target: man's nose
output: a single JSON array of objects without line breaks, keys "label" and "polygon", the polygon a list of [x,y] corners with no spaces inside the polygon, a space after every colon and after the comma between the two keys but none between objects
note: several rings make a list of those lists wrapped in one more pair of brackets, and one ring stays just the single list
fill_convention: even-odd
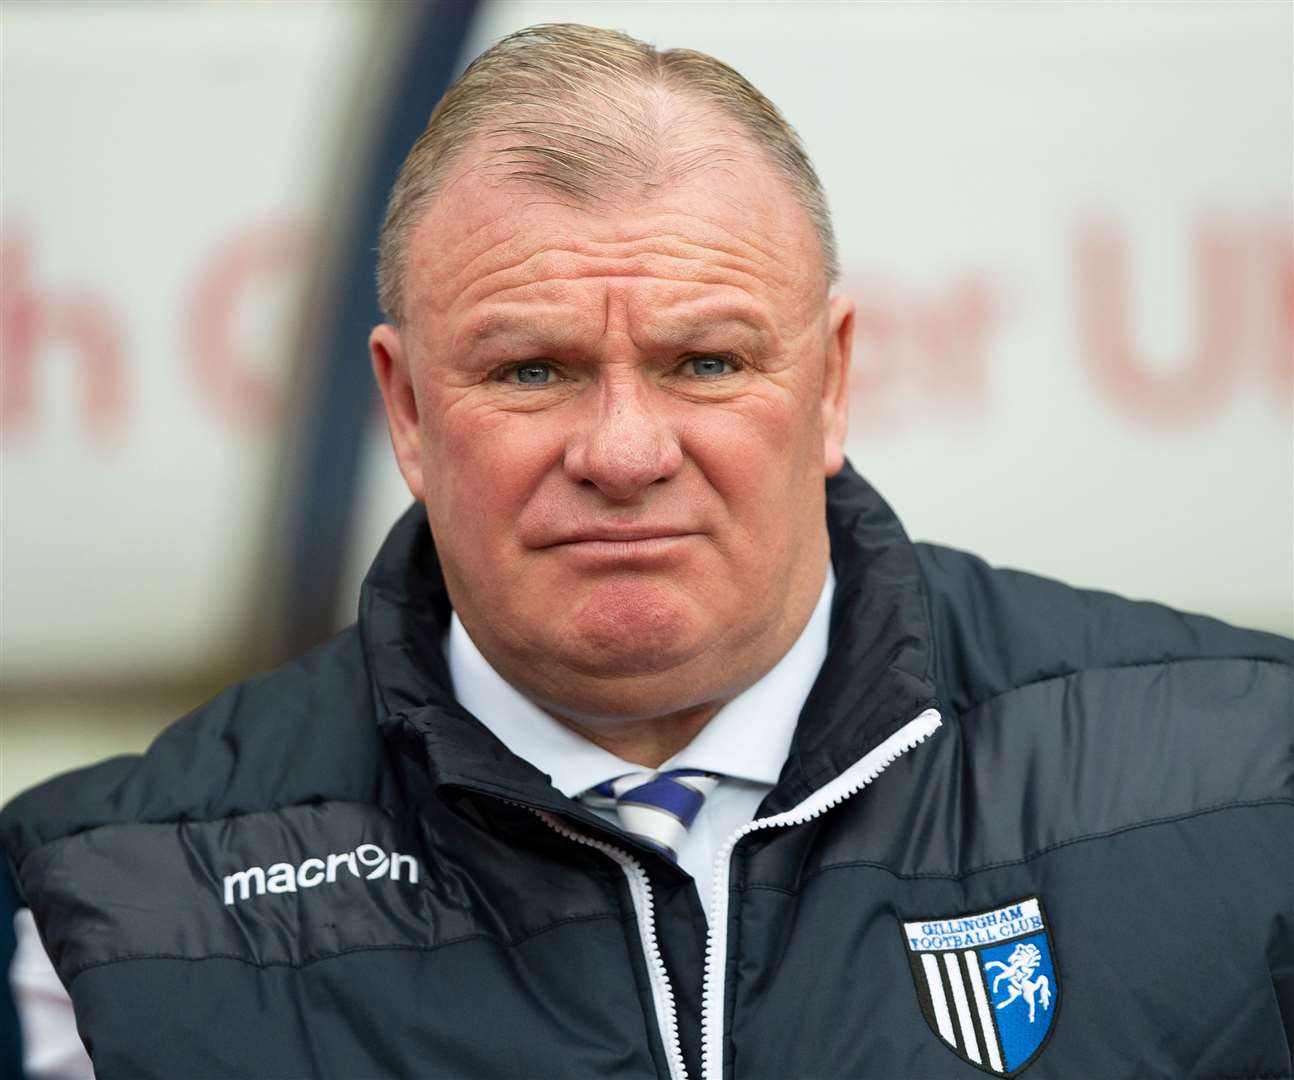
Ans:
[{"label": "man's nose", "polygon": [[585,408],[569,435],[564,461],[565,472],[574,480],[594,484],[609,500],[631,501],[654,482],[675,476],[682,464],[682,452],[677,435],[653,407],[650,388],[634,377],[610,380],[595,388],[583,404]]}]

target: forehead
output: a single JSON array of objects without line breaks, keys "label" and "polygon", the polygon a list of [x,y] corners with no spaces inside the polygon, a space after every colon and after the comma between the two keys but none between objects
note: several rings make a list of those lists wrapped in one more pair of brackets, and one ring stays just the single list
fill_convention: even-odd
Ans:
[{"label": "forehead", "polygon": [[488,328],[491,308],[517,299],[560,305],[590,291],[580,287],[599,280],[609,289],[629,289],[659,312],[739,299],[767,307],[774,318],[794,318],[823,303],[826,285],[817,233],[786,181],[757,147],[740,137],[720,136],[697,166],[656,184],[641,183],[584,200],[503,174],[485,148],[466,157],[414,228],[406,254],[406,309],[411,322],[448,318],[457,323],[469,318]]}]

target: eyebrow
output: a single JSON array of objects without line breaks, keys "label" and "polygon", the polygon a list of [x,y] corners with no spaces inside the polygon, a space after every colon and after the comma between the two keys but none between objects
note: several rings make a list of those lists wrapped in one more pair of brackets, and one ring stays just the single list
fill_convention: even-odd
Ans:
[{"label": "eyebrow", "polygon": [[767,342],[771,335],[766,325],[761,321],[735,311],[706,313],[674,318],[666,317],[663,321],[662,332],[656,336],[655,343],[663,345],[682,345],[693,339],[716,333],[740,332],[754,339],[760,344]]},{"label": "eyebrow", "polygon": [[[470,355],[489,342],[502,338],[514,338],[525,343],[527,349],[540,352],[565,350],[576,343],[577,335],[569,329],[569,321],[545,318],[522,318],[493,313],[455,336],[464,343],[465,355]],[[737,312],[707,313],[673,318],[665,317],[653,326],[650,344],[652,348],[679,348],[700,337],[736,330],[761,346],[767,343],[772,335],[763,322]]]},{"label": "eyebrow", "polygon": [[521,318],[503,315],[490,315],[460,333],[469,351],[496,338],[516,337],[524,338],[529,342],[543,342],[560,346],[570,342],[574,335],[568,331],[564,334],[556,319],[542,317]]}]

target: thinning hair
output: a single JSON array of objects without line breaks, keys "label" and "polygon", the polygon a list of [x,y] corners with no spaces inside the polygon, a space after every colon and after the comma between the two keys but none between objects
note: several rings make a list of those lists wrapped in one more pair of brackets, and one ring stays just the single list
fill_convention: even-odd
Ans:
[{"label": "thinning hair", "polygon": [[[829,283],[839,275],[834,231],[822,186],[798,136],[771,101],[731,67],[704,53],[686,49],[661,50],[620,32],[574,24],[537,25],[509,35],[478,56],[441,99],[401,167],[389,199],[378,245],[378,299],[387,318],[398,326],[403,321],[403,290],[410,235],[468,145],[486,149],[485,169],[508,179],[550,188],[581,204],[636,188],[644,192],[661,187],[698,168],[724,160],[723,148],[714,144],[715,123],[730,122],[769,158],[809,217],[820,242],[823,270]],[[711,138],[667,139],[662,128],[673,96],[706,106],[696,121]]]}]

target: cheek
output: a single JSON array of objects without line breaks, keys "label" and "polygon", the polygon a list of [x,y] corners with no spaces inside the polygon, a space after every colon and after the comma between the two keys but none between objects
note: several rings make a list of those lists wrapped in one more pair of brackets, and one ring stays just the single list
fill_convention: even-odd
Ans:
[{"label": "cheek", "polygon": [[464,406],[440,410],[438,424],[424,430],[424,473],[427,478],[428,502],[433,521],[447,541],[468,559],[487,555],[482,545],[510,537],[520,513],[561,449],[561,427],[542,416],[510,414]]},{"label": "cheek", "polygon": [[813,542],[822,520],[816,509],[825,499],[820,417],[801,400],[777,398],[760,401],[759,407],[718,412],[691,430],[692,455],[710,485],[720,497],[730,524],[725,546],[744,577],[756,582],[782,577],[797,555]]},{"label": "cheek", "polygon": [[732,501],[751,503],[786,497],[788,484],[794,484],[822,456],[820,416],[792,394],[782,392],[740,403],[741,407],[708,410],[692,418],[686,430],[685,444],[706,473],[713,486]]}]

